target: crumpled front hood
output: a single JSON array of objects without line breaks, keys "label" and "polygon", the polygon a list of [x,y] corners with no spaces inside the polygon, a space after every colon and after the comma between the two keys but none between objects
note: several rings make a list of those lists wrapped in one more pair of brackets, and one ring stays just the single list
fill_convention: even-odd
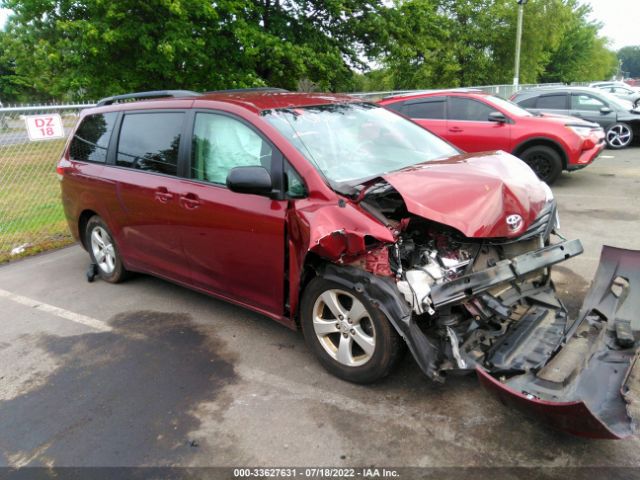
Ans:
[{"label": "crumpled front hood", "polygon": [[[453,227],[468,237],[516,237],[523,234],[546,204],[546,193],[542,183],[528,166],[519,159],[502,151],[492,152],[456,155],[445,160],[428,162],[384,175],[384,179],[396,189],[402,197],[409,212],[427,219]],[[509,228],[506,218],[512,215],[520,215],[523,221],[521,227],[514,231]]]}]

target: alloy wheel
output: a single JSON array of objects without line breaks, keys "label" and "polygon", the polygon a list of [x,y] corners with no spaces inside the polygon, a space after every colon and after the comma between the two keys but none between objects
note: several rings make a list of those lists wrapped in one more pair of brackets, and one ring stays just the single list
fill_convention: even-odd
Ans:
[{"label": "alloy wheel", "polygon": [[330,289],[325,291],[316,299],[313,309],[313,324],[315,335],[325,351],[335,360],[344,366],[356,367],[364,364],[370,360],[375,350],[376,344],[376,336],[375,329],[368,312],[362,302],[348,292],[337,289]]},{"label": "alloy wheel", "polygon": [[114,245],[110,236],[106,230],[100,226],[96,226],[92,231],[90,235],[92,252],[97,265],[105,274],[109,275],[115,270],[116,264],[116,255]]},{"label": "alloy wheel", "polygon": [[619,148],[626,147],[630,142],[632,137],[632,133],[627,125],[622,125],[618,124],[613,126],[607,130],[606,138],[609,145],[615,148]]}]

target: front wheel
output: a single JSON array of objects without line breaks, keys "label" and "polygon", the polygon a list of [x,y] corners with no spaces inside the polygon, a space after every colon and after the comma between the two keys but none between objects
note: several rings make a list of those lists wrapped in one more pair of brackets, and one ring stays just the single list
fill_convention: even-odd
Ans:
[{"label": "front wheel", "polygon": [[537,145],[527,148],[519,157],[526,163],[527,163],[540,179],[550,185],[555,182],[562,172],[563,167],[561,158],[557,151],[550,147],[542,145]]},{"label": "front wheel", "polygon": [[305,289],[301,304],[301,325],[306,343],[326,370],[340,378],[354,383],[368,383],[373,382],[387,375],[396,364],[402,351],[402,340],[384,314],[361,294],[320,277],[315,277]]},{"label": "front wheel", "polygon": [[609,148],[616,149],[621,149],[627,147],[633,141],[633,131],[630,125],[622,122],[618,122],[608,127],[606,131],[606,141]]}]

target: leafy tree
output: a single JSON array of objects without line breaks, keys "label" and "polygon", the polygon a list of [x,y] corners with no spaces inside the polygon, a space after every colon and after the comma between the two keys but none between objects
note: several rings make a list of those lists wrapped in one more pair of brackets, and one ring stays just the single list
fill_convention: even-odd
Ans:
[{"label": "leafy tree", "polygon": [[566,3],[572,10],[572,14],[565,17],[563,34],[557,48],[553,51],[548,65],[541,77],[541,81],[556,82],[575,82],[606,78],[614,72],[617,64],[615,53],[607,49],[605,39],[597,35],[601,25],[587,20],[591,8],[586,5],[580,5],[574,0],[570,0]]},{"label": "leafy tree", "polygon": [[126,91],[165,88],[186,88],[200,90],[268,85],[295,89],[299,78],[307,78],[323,89],[349,88],[353,79],[352,68],[362,66],[367,59],[379,54],[386,30],[383,1],[335,0],[219,0],[214,3],[206,0],[150,0],[143,2],[132,0],[4,0],[1,5],[14,11],[7,24],[7,54],[15,64],[15,74],[30,81],[29,87],[57,98],[93,98]]},{"label": "leafy tree", "polygon": [[622,67],[623,71],[628,72],[631,77],[640,77],[640,44],[635,46],[627,46],[622,48],[618,51],[617,56],[622,62]]},{"label": "leafy tree", "polygon": [[451,35],[452,21],[439,13],[440,2],[436,0],[409,0],[396,3],[395,8],[389,14],[389,45],[380,61],[385,68],[366,75],[374,89],[403,89],[459,85],[460,81],[458,77],[459,67],[450,46],[455,43]]},{"label": "leafy tree", "polygon": [[[300,88],[332,91],[450,87],[512,82],[517,3],[513,0],[297,0],[118,0],[0,0],[0,6],[14,10],[0,39],[0,92],[11,95],[37,95],[59,99],[94,98],[128,91],[170,88],[205,90],[269,85],[293,89]],[[600,26],[588,20],[588,9],[575,0],[531,0],[525,7],[520,74],[520,82],[587,80],[606,77],[613,64],[613,55],[598,34]]]}]

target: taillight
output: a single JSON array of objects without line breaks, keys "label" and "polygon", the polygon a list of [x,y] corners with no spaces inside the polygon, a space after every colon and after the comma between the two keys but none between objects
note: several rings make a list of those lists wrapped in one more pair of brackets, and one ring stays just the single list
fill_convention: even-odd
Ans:
[{"label": "taillight", "polygon": [[56,173],[59,180],[62,180],[65,172],[65,168],[60,165],[57,165],[56,169]]},{"label": "taillight", "polygon": [[588,138],[584,140],[582,147],[583,150],[587,150],[592,149],[596,145],[593,139],[592,138]]}]

